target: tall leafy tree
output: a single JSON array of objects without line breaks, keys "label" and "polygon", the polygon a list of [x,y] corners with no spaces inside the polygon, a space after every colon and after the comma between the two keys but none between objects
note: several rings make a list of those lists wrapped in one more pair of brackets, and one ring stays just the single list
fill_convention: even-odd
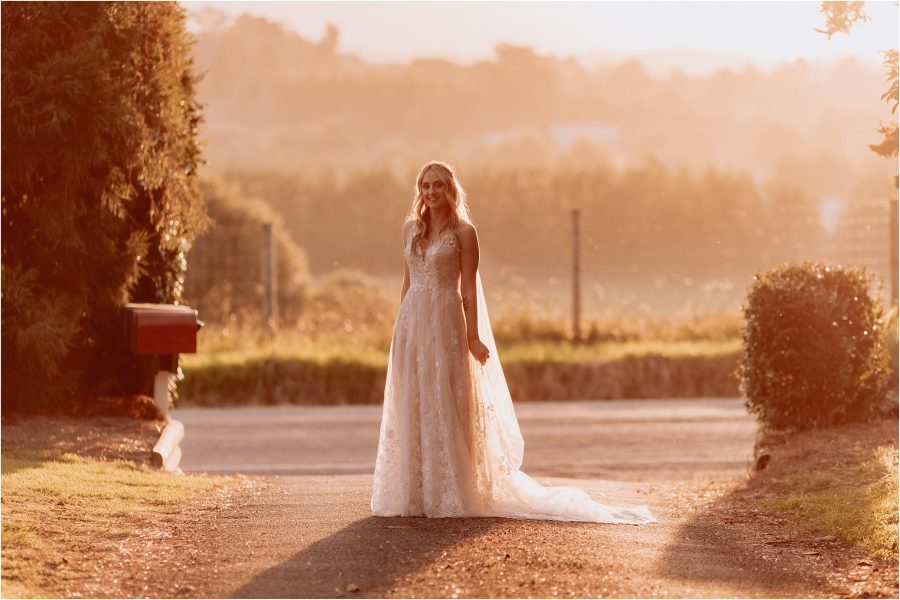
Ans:
[{"label": "tall leafy tree", "polygon": [[73,397],[91,397],[87,392],[120,391],[129,377],[122,358],[118,308],[126,301],[179,302],[190,241],[209,224],[194,182],[201,155],[196,133],[202,110],[194,98],[195,77],[183,9],[175,3],[78,2],[2,3],[2,145],[3,391],[4,407],[32,408],[59,405]]}]

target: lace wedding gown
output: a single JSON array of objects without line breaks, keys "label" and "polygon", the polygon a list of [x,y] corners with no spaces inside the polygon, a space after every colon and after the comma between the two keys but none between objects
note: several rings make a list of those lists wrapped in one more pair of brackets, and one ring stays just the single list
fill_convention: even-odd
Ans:
[{"label": "lace wedding gown", "polygon": [[[404,253],[410,276],[410,286],[399,307],[390,350],[371,505],[376,516],[474,517],[483,516],[631,524],[643,524],[657,521],[645,505],[623,508],[596,503],[585,491],[569,486],[545,487],[520,470],[524,445],[491,334],[486,341],[490,325],[479,320],[479,335],[492,352],[484,367],[468,352],[465,317],[459,292],[460,260],[458,239],[448,229],[420,255],[412,250],[412,230],[405,236]],[[479,279],[478,302],[484,302]]]}]

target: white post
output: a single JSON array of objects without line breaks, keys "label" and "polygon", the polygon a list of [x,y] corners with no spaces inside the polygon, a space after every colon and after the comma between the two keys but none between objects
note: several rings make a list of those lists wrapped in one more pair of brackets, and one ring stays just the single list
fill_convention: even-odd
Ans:
[{"label": "white post", "polygon": [[152,451],[152,463],[158,468],[162,468],[167,471],[171,471],[176,469],[180,461],[182,452],[179,443],[183,439],[185,431],[183,424],[179,421],[174,419],[170,419],[160,436]]},{"label": "white post", "polygon": [[156,406],[163,415],[167,417],[170,400],[169,391],[171,383],[177,374],[167,371],[160,371],[156,373],[154,380],[154,401]]},{"label": "white post", "polygon": [[169,472],[173,472],[177,470],[182,456],[182,450],[180,446],[175,446],[167,460],[163,463],[162,468],[165,471]]}]

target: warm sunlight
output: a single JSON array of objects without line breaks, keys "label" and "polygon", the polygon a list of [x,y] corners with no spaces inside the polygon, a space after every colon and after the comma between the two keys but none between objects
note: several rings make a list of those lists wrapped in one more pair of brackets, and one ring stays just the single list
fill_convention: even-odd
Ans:
[{"label": "warm sunlight", "polygon": [[4,597],[238,598],[898,598],[898,375],[900,369],[898,236],[898,3],[894,1],[448,2],[112,2],[2,2],[2,294],[2,593]]}]

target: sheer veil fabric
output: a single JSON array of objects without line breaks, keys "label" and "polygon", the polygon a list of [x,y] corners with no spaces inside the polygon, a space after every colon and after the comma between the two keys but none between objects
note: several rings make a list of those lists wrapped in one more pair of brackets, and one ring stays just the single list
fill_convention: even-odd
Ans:
[{"label": "sheer veil fabric", "polygon": [[[373,513],[379,516],[479,517],[485,516],[641,525],[657,521],[646,505],[627,507],[608,506],[594,501],[584,490],[569,486],[544,486],[520,470],[524,455],[524,443],[492,331],[479,267],[476,276],[479,337],[491,353],[483,366],[469,354],[465,340],[458,341],[458,315],[462,314],[458,293],[454,287],[454,319],[446,321],[455,332],[429,331],[441,353],[443,348],[457,349],[461,368],[443,365],[444,356],[405,358],[399,354],[409,352],[404,341],[398,342],[398,329],[403,315],[399,314],[391,344],[371,506]],[[442,409],[427,406],[440,393],[442,382],[449,377],[446,388],[458,396],[457,404],[466,406],[462,417],[456,420]],[[416,372],[405,364],[414,363],[421,378],[423,361],[426,368],[436,367],[433,377],[427,370],[427,376],[441,379],[435,388],[421,391],[422,385],[399,378],[415,378]],[[442,259],[448,264],[459,258],[446,248],[455,244],[450,240],[432,253],[438,269]],[[461,220],[472,223],[465,200],[459,203],[458,212]],[[412,411],[402,394],[421,396],[421,402]],[[443,302],[442,296],[432,293],[429,300],[422,296],[418,303]],[[404,365],[403,373],[396,372],[397,365]],[[402,306],[400,313],[416,309]]]}]

